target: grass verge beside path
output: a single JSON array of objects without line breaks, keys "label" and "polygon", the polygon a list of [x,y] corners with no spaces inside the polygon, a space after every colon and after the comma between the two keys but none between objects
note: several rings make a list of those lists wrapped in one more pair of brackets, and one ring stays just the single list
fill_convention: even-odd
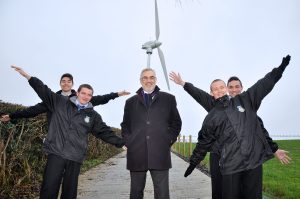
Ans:
[{"label": "grass verge beside path", "polygon": [[293,159],[289,165],[283,165],[275,158],[266,162],[263,166],[263,190],[269,198],[288,199],[300,199],[300,140],[279,140],[281,141],[276,141],[281,149],[289,151],[289,156]]},{"label": "grass verge beside path", "polygon": [[[300,199],[300,140],[279,140],[275,142],[277,142],[280,149],[285,149],[283,150],[289,151],[289,156],[293,159],[289,165],[283,165],[275,158],[268,161],[263,165],[263,185],[264,197],[270,199]],[[185,157],[188,157],[188,144],[179,143],[174,144],[173,150]],[[205,167],[209,168],[209,155],[208,153],[202,163]],[[174,149],[178,149],[178,144],[180,144],[180,152]],[[191,149],[194,149],[196,144],[194,142]],[[184,155],[183,150],[185,146],[185,153]]]},{"label": "grass verge beside path", "polygon": [[113,154],[104,154],[100,157],[88,159],[86,159],[83,163],[81,167],[80,173],[85,173],[83,172],[87,171],[92,168],[104,162],[108,159],[122,152],[122,149],[120,149],[116,150]]}]

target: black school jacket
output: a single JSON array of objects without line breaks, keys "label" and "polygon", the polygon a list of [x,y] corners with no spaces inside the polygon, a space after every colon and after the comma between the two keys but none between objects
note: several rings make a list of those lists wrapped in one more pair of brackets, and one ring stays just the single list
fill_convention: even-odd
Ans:
[{"label": "black school jacket", "polygon": [[119,137],[115,135],[111,128],[106,125],[102,120],[101,116],[94,110],[92,105],[90,102],[87,108],[78,111],[75,101],[76,101],[76,96],[70,98],[54,93],[36,77],[30,77],[29,83],[39,96],[47,107],[52,113],[51,120],[46,138],[43,144],[43,150],[48,154],[54,154],[66,159],[81,163],[83,162],[86,154],[88,142],[88,133],[92,133],[96,137],[101,139],[106,142],[114,145],[121,148],[124,144],[124,141]]},{"label": "black school jacket", "polygon": [[220,161],[220,170],[223,175],[231,174],[242,171],[255,168],[267,160],[273,157],[273,153],[266,139],[260,122],[256,113],[263,99],[273,88],[282,75],[283,71],[281,68],[274,68],[273,70],[246,91],[233,98],[229,98],[228,96],[224,96],[216,100],[214,108],[209,113],[204,120],[203,125],[198,135],[198,142],[192,156],[191,155],[190,163],[196,165],[203,159],[207,151],[212,150],[216,145],[221,156]]}]

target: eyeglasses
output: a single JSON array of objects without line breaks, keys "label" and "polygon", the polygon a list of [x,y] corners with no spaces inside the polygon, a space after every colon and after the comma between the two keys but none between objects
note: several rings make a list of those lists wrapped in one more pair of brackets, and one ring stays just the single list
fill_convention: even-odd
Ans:
[{"label": "eyeglasses", "polygon": [[143,81],[152,80],[150,81],[155,81],[156,79],[156,77],[154,76],[146,77],[148,76],[145,76],[141,77],[141,80]]}]

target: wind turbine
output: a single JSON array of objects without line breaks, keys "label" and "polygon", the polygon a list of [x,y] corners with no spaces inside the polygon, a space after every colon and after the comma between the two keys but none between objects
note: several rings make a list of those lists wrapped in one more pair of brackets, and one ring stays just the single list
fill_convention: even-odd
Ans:
[{"label": "wind turbine", "polygon": [[162,51],[159,47],[162,43],[158,41],[160,33],[159,25],[158,12],[157,4],[157,0],[155,0],[155,26],[156,36],[156,40],[147,42],[142,45],[142,49],[145,49],[147,54],[148,54],[147,65],[148,68],[150,68],[150,59],[153,49],[157,48],[158,52],[158,53],[163,70],[165,78],[168,88],[169,91],[170,89],[170,87],[167,72],[164,56]]}]

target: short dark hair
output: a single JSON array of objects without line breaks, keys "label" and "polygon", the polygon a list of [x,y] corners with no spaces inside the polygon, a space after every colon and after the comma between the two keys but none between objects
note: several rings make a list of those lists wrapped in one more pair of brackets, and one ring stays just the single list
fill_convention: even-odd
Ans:
[{"label": "short dark hair", "polygon": [[66,73],[62,75],[60,79],[61,82],[64,77],[70,78],[69,79],[73,82],[71,83],[75,83],[73,81],[73,77],[70,73]]},{"label": "short dark hair", "polygon": [[93,93],[93,89],[91,85],[87,84],[81,84],[78,89],[77,92],[80,92],[82,88],[88,88],[86,89],[92,90],[92,94]]},{"label": "short dark hair", "polygon": [[242,86],[242,82],[241,81],[238,77],[234,76],[233,76],[229,78],[227,82],[227,87],[228,85],[231,81],[239,81],[241,86]]}]

